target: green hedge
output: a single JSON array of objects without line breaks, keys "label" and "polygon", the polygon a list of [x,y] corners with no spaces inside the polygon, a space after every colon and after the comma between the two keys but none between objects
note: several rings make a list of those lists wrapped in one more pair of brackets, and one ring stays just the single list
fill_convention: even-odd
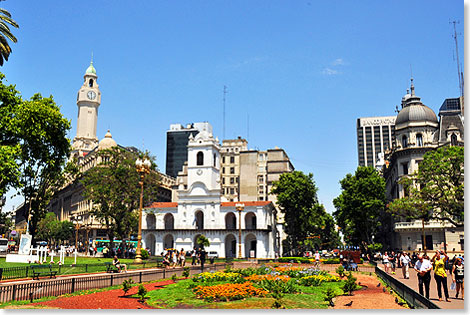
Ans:
[{"label": "green hedge", "polygon": [[[309,263],[313,263],[311,260],[314,258],[302,257],[280,257],[277,262],[286,263],[291,263],[289,262],[298,263],[304,263],[308,264]],[[322,258],[322,263],[325,264],[340,264],[340,259],[338,258],[331,258],[324,260]],[[362,257],[360,262],[362,265],[363,261]]]}]

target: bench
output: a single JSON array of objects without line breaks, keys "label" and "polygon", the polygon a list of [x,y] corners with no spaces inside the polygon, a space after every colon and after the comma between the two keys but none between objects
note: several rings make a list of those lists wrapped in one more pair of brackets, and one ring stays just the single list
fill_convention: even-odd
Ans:
[{"label": "bench", "polygon": [[35,279],[39,280],[39,276],[49,276],[50,278],[54,277],[55,279],[57,272],[57,270],[52,270],[52,266],[50,265],[33,265],[32,264],[31,269],[33,273],[33,280]]},{"label": "bench", "polygon": [[116,266],[111,262],[106,262],[104,263],[106,267],[106,272],[109,272],[114,273],[118,272],[118,270]]}]

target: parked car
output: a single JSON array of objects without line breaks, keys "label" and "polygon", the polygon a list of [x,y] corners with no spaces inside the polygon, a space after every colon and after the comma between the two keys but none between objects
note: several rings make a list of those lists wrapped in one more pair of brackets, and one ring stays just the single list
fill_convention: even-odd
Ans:
[{"label": "parked car", "polygon": [[4,252],[7,253],[8,249],[8,239],[4,238],[0,238],[0,252]]}]

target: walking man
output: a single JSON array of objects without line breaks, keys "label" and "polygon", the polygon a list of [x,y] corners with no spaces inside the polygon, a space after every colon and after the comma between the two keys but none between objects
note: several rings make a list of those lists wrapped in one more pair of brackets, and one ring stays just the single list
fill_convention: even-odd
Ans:
[{"label": "walking man", "polygon": [[402,267],[402,271],[404,279],[409,279],[409,265],[411,261],[411,260],[409,256],[406,252],[403,252],[400,258],[400,260]]},{"label": "walking man", "polygon": [[425,296],[428,300],[429,298],[429,290],[431,278],[431,271],[433,267],[431,263],[428,259],[424,259],[423,254],[419,254],[418,256],[418,260],[416,263],[414,268],[417,272],[419,288],[419,294],[424,295],[423,291],[423,287],[424,285]]}]

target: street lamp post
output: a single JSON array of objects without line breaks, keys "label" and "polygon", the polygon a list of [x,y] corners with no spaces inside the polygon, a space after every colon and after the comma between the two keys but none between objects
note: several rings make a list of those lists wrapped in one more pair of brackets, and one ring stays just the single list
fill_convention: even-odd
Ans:
[{"label": "street lamp post", "polygon": [[239,215],[239,253],[238,258],[241,259],[242,257],[242,251],[241,234],[241,213],[244,209],[244,207],[245,205],[241,203],[237,203],[236,206],[236,210],[238,211]]},{"label": "street lamp post", "polygon": [[134,262],[138,263],[142,263],[141,252],[142,229],[141,227],[142,219],[142,211],[143,195],[144,175],[149,173],[151,164],[149,160],[145,156],[143,160],[139,158],[135,162],[137,172],[140,174],[140,179],[139,183],[141,187],[140,201],[139,208],[138,234],[137,239],[137,243],[136,256]]},{"label": "street lamp post", "polygon": [[73,218],[73,222],[75,225],[76,232],[75,239],[75,248],[78,252],[78,231],[80,227],[81,216],[78,216]]}]

